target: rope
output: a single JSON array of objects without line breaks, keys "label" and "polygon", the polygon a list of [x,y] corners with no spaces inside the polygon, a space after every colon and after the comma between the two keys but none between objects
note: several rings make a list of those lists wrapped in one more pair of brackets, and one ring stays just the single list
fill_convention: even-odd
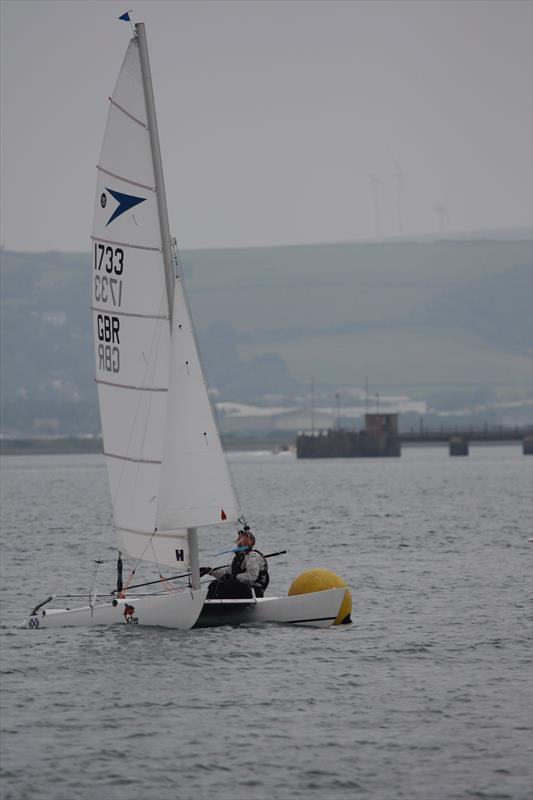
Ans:
[{"label": "rope", "polygon": [[176,593],[179,591],[178,587],[173,586],[169,581],[162,576],[160,574],[160,581],[167,591]]}]

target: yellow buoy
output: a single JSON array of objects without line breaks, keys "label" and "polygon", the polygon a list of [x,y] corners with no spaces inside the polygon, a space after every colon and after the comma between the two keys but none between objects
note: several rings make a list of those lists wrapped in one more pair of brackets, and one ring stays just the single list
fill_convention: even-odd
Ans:
[{"label": "yellow buoy", "polygon": [[[321,568],[314,568],[303,573],[294,580],[289,588],[288,595],[297,595],[323,591],[329,589],[347,587],[347,585],[345,581],[333,572],[329,570]],[[334,623],[335,625],[351,623],[352,601],[350,591],[346,588],[346,590],[342,604]]]}]

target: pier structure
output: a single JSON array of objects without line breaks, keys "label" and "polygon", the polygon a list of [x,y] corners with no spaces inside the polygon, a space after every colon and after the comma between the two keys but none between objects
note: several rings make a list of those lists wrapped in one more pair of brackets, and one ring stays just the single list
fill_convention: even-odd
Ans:
[{"label": "pier structure", "polygon": [[529,427],[517,427],[511,428],[503,426],[493,426],[485,425],[478,428],[473,427],[460,429],[456,428],[425,429],[421,427],[419,431],[402,432],[399,436],[402,444],[428,444],[447,443],[449,447],[450,456],[468,456],[470,443],[502,443],[516,441],[522,443],[522,450],[524,455],[533,455],[533,429]]},{"label": "pier structure", "polygon": [[455,427],[444,426],[437,428],[427,428],[423,426],[418,430],[402,431],[399,436],[403,444],[432,444],[441,443],[448,444],[452,438],[457,437],[465,438],[469,442],[489,443],[517,441],[521,442],[533,436],[533,428],[527,427],[495,425],[491,426],[486,424],[481,426]]},{"label": "pier structure", "polygon": [[529,427],[482,426],[478,428],[449,428],[429,429],[421,425],[420,430],[399,433],[398,428],[398,414],[365,414],[365,428],[360,431],[339,428],[316,432],[308,432],[299,434],[296,440],[297,458],[381,457],[392,456],[401,456],[401,445],[448,444],[450,456],[468,456],[470,443],[521,442],[524,455],[533,455],[533,428]]},{"label": "pier structure", "polygon": [[381,414],[373,413],[365,415],[365,428],[359,432],[340,428],[332,429],[322,432],[303,433],[298,436],[296,442],[297,458],[343,458],[366,457],[399,457],[401,453],[401,444],[398,432],[398,414]]}]

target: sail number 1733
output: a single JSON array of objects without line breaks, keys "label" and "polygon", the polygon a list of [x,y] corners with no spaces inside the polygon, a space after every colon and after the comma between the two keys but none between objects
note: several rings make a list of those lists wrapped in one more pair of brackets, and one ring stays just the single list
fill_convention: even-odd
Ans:
[{"label": "sail number 1733", "polygon": [[124,252],[122,248],[103,244],[99,243],[95,243],[94,254],[94,269],[97,271],[104,271],[110,274],[122,275],[124,266]]},{"label": "sail number 1733", "polygon": [[122,279],[114,276],[122,276],[124,269],[124,252],[122,248],[99,243],[95,243],[94,248],[94,300],[98,303],[120,307],[122,303]]}]

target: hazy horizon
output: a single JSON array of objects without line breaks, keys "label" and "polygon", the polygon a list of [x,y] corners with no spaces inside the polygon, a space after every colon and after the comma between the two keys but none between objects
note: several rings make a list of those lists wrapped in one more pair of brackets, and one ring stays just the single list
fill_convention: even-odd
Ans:
[{"label": "hazy horizon", "polygon": [[[214,245],[191,247],[178,247],[181,252],[238,250],[254,250],[296,248],[306,248],[351,245],[381,245],[425,243],[480,241],[533,241],[533,227],[497,229],[479,231],[456,231],[441,235],[434,234],[406,235],[402,237],[388,236],[378,240],[374,238],[348,239],[333,241],[328,240],[285,243],[278,243],[250,245],[230,245],[220,246]],[[66,250],[54,247],[44,250],[23,248],[19,249],[9,248],[0,243],[0,253],[4,252],[22,255],[26,253],[35,255],[51,253],[58,253],[64,255],[78,255],[86,253],[89,258],[91,251],[90,241],[86,247],[78,250]]]},{"label": "hazy horizon", "polygon": [[[132,18],[147,25],[172,232],[183,249],[275,246],[422,237],[530,227],[533,216],[532,34],[533,4],[516,0],[359,2],[267,2],[139,0]],[[6,250],[82,252],[89,248],[97,164],[107,113],[108,102],[132,28],[116,18],[127,9],[123,2],[4,0],[1,7],[2,36],[1,241]]]}]

